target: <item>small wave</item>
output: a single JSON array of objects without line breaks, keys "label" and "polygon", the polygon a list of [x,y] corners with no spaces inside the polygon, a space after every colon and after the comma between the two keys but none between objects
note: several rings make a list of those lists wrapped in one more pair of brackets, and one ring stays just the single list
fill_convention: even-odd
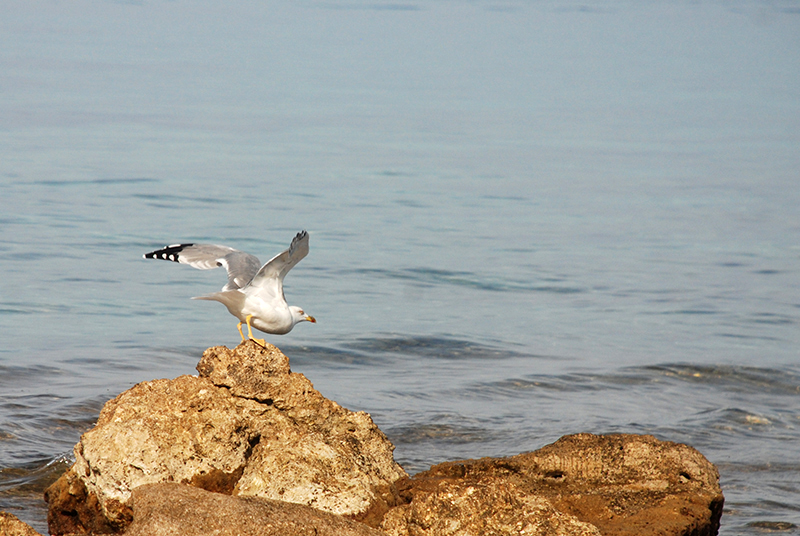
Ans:
[{"label": "small wave", "polygon": [[59,455],[52,458],[42,458],[17,467],[5,467],[0,470],[0,511],[8,511],[15,512],[20,518],[42,534],[47,534],[47,524],[46,519],[47,509],[42,497],[45,490],[61,476],[68,468],[72,462],[67,455]]},{"label": "small wave", "polygon": [[790,522],[774,521],[754,521],[748,523],[747,526],[753,528],[766,532],[777,532],[794,531],[798,526]]},{"label": "small wave", "polygon": [[137,193],[132,195],[132,197],[140,199],[146,202],[151,206],[158,208],[167,208],[183,210],[193,208],[192,204],[208,205],[229,204],[231,200],[222,198],[218,198],[197,196],[191,196],[168,194]]},{"label": "small wave", "polygon": [[800,394],[800,375],[795,371],[788,369],[731,365],[662,364],[642,367],[634,367],[629,370],[680,381],[724,387],[728,390],[740,392],[771,393],[776,394]]},{"label": "small wave", "polygon": [[502,359],[520,357],[545,357],[521,353],[505,348],[495,347],[466,340],[446,337],[426,336],[391,336],[385,337],[364,338],[344,345],[344,349],[370,355],[402,355],[416,357],[448,359]]},{"label": "small wave", "polygon": [[325,362],[340,365],[368,365],[377,363],[383,361],[381,357],[372,353],[351,349],[343,349],[325,346],[309,346],[281,345],[282,350],[288,355],[290,355],[293,363],[302,364],[304,360],[312,362]]},{"label": "small wave", "polygon": [[496,438],[496,431],[481,427],[442,423],[427,423],[423,424],[403,426],[391,428],[386,431],[387,436],[397,445],[406,444],[414,444],[426,442],[434,442],[443,444],[480,443]]},{"label": "small wave", "polygon": [[529,375],[497,381],[476,383],[468,389],[474,395],[487,397],[498,396],[516,397],[525,392],[535,391],[545,396],[547,392],[554,393],[625,390],[635,386],[645,386],[653,384],[680,383],[693,383],[733,392],[781,395],[800,395],[800,375],[792,370],[725,365],[662,364],[644,366],[628,367],[608,373],[594,373],[586,372],[549,375],[543,374]]},{"label": "small wave", "polygon": [[61,186],[88,185],[104,185],[127,184],[152,183],[161,182],[161,179],[149,178],[137,178],[110,178],[88,179],[62,180],[44,180],[32,181],[32,184],[46,186],[50,187]]},{"label": "small wave", "polygon": [[17,467],[7,467],[0,469],[0,495],[5,497],[14,496],[24,496],[34,492],[42,492],[68,469],[72,462],[71,458],[66,454],[61,454],[51,458],[42,458]]},{"label": "small wave", "polygon": [[784,315],[772,313],[759,313],[751,315],[750,321],[758,324],[781,325],[789,325],[796,324],[797,320],[787,315]]},{"label": "small wave", "polygon": [[49,377],[64,375],[64,371],[58,367],[42,365],[0,365],[0,386],[5,386],[18,385],[21,381],[33,379],[40,380]]},{"label": "small wave", "polygon": [[[565,294],[572,294],[586,292],[583,288],[566,285],[554,284],[538,284],[527,282],[491,278],[464,271],[453,271],[429,268],[409,268],[401,270],[389,270],[371,269],[357,270],[362,274],[369,274],[387,278],[411,281],[423,285],[444,284],[495,292],[531,292]],[[549,283],[556,283],[556,280]]]},{"label": "small wave", "polygon": [[490,382],[481,382],[466,389],[473,395],[491,399],[497,396],[516,398],[527,392],[535,392],[542,397],[560,396],[556,393],[563,393],[581,391],[595,391],[604,389],[609,386],[596,383],[592,376],[579,374],[567,374],[563,375],[538,375],[534,376],[530,375],[520,378],[511,378],[503,380]]}]

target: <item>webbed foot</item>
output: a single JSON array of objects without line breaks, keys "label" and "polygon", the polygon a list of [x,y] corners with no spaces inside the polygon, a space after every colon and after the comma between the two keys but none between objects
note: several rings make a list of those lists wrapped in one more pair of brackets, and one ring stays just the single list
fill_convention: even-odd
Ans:
[{"label": "webbed foot", "polygon": [[[266,343],[265,339],[257,339],[253,337],[252,330],[250,323],[252,316],[251,314],[246,317],[246,321],[248,329],[248,334],[250,339],[263,348],[266,349]],[[240,334],[241,332],[241,327],[240,328]],[[244,341],[244,337],[242,334],[243,339]],[[240,325],[241,326],[241,322]]]}]

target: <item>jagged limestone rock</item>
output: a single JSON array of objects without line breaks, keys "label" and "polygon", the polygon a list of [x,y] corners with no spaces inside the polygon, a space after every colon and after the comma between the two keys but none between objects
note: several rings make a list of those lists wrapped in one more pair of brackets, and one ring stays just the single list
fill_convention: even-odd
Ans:
[{"label": "jagged limestone rock", "polygon": [[712,536],[717,534],[724,501],[716,468],[696,450],[686,445],[659,440],[651,436],[626,434],[598,435],[576,433],[535,451],[505,458],[488,458],[443,463],[398,483],[401,499],[406,503],[393,509],[385,516],[381,528],[393,536],[450,536],[474,534],[493,535],[507,534],[510,526],[528,535],[570,534],[616,536],[630,535],[693,536]]},{"label": "jagged limestone rock", "polygon": [[232,350],[222,347],[208,348],[197,368],[201,375],[142,382],[105,404],[95,427],[84,434],[75,449],[76,464],[45,493],[50,504],[50,533],[122,531],[131,521],[131,491],[140,485],[175,481],[226,494],[261,497],[309,505],[324,511],[376,523],[395,501],[394,482],[407,475],[392,457],[393,446],[366,413],[350,411],[323,397],[303,375],[290,372],[288,360],[276,347],[262,348],[249,341]]},{"label": "jagged limestone rock", "polygon": [[0,535],[5,536],[43,536],[30,526],[19,519],[15,516],[9,513],[0,511]]}]

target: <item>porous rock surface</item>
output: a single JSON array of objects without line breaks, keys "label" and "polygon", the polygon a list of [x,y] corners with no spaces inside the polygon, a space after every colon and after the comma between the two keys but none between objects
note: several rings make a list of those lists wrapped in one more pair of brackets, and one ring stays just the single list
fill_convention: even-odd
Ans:
[{"label": "porous rock surface", "polygon": [[15,516],[9,513],[0,511],[0,535],[5,536],[43,536],[30,526],[19,519]]},{"label": "porous rock surface", "polygon": [[432,536],[480,534],[488,536],[510,534],[532,535],[677,536],[711,536],[717,534],[724,500],[719,486],[717,469],[696,450],[686,445],[663,441],[650,436],[619,434],[609,435],[575,434],[535,451],[506,458],[487,458],[443,463],[398,483],[403,504],[389,511],[380,527],[391,536]]},{"label": "porous rock surface", "polygon": [[718,533],[723,501],[717,469],[692,447],[639,435],[570,435],[536,451],[505,458],[488,458],[442,463],[410,478],[393,460],[391,444],[366,413],[352,413],[320,395],[303,375],[290,372],[288,359],[276,348],[247,342],[232,350],[220,346],[207,350],[197,368],[200,375],[140,383],[106,404],[94,429],[84,434],[75,449],[76,462],[48,491],[50,534],[103,534],[126,531],[127,536],[212,534],[225,535],[319,534],[413,536],[521,535],[528,536],[710,536]]},{"label": "porous rock surface", "polygon": [[173,483],[143,485],[133,490],[132,499],[134,520],[125,533],[126,536],[274,536],[386,536],[381,532],[364,524],[303,505],[254,497],[239,497],[210,492],[191,486]]},{"label": "porous rock surface", "polygon": [[51,534],[122,532],[132,521],[131,492],[141,485],[165,482],[183,483],[228,495],[260,497],[300,504],[376,524],[398,498],[394,483],[407,474],[393,461],[393,446],[365,412],[352,412],[323,397],[303,375],[291,372],[287,357],[271,344],[265,350],[250,340],[231,350],[225,347],[208,348],[197,367],[199,375],[142,382],[105,404],[95,427],[84,434],[74,450],[76,463],[44,493],[49,505],[48,523]]}]

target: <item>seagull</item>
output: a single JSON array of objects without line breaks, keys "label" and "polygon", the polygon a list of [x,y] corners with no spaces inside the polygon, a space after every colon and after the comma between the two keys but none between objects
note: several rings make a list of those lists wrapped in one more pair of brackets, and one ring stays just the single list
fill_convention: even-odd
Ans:
[{"label": "seagull", "polygon": [[223,245],[190,243],[172,245],[144,254],[144,258],[166,260],[189,265],[198,269],[212,269],[222,266],[227,270],[228,282],[219,292],[192,298],[196,299],[217,301],[225,305],[229,312],[240,320],[237,327],[243,341],[246,341],[241,325],[247,324],[249,339],[266,348],[266,340],[253,338],[252,328],[271,334],[287,334],[299,322],[305,321],[316,323],[315,317],[306,314],[300,307],[287,305],[283,289],[283,280],[286,274],[309,253],[309,235],[304,229],[293,238],[290,247],[261,266],[258,257]]}]

